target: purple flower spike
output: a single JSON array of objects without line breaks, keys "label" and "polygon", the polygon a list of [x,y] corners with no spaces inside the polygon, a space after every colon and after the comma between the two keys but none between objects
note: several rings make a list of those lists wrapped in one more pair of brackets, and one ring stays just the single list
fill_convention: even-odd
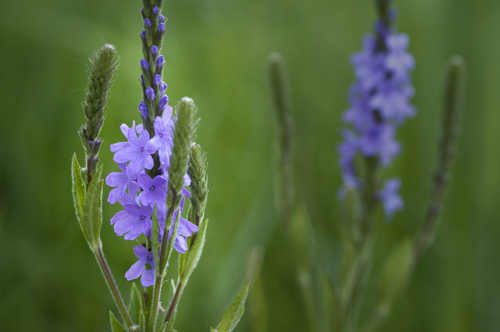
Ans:
[{"label": "purple flower spike", "polygon": [[148,113],[146,104],[142,101],[141,101],[139,105],[139,111],[142,117],[147,119],[148,117]]},{"label": "purple flower spike", "polygon": [[141,285],[145,287],[149,287],[154,285],[155,269],[155,261],[153,253],[149,250],[141,245],[133,247],[133,249],[136,256],[139,260],[131,266],[131,268],[126,272],[125,276],[128,281],[133,280],[139,278],[142,274],[141,281]]},{"label": "purple flower spike", "polygon": [[153,100],[155,99],[155,95],[154,90],[150,87],[146,89],[146,95],[149,100]]},{"label": "purple flower spike", "polygon": [[396,179],[390,179],[386,181],[384,188],[381,192],[380,190],[378,197],[383,202],[384,209],[386,216],[389,220],[392,220],[396,211],[400,210],[405,206],[402,199],[398,192],[401,184],[400,179],[394,178]]},{"label": "purple flower spike", "polygon": [[157,13],[158,15],[159,9],[156,5],[153,9],[153,13],[156,15]]},{"label": "purple flower spike", "polygon": [[[362,50],[351,57],[351,61],[355,69],[356,83],[351,86],[349,99],[351,107],[343,114],[343,120],[353,126],[354,131],[344,130],[344,140],[339,146],[340,162],[345,188],[352,187],[357,187],[363,184],[357,176],[354,162],[357,154],[375,159],[381,168],[387,168],[392,162],[393,158],[401,152],[401,146],[395,139],[397,128],[404,123],[406,119],[415,114],[415,107],[408,102],[414,93],[411,83],[410,71],[416,66],[413,57],[406,52],[410,41],[406,34],[395,34],[393,24],[397,13],[391,10],[384,19],[379,19],[375,25],[375,35],[370,35],[363,37]],[[383,200],[388,215],[392,215],[394,211],[402,206],[402,199],[395,194],[389,195],[390,189],[395,187],[395,182],[388,182],[389,187],[383,191],[388,193]],[[388,199],[394,197],[399,199]]]},{"label": "purple flower spike", "polygon": [[157,60],[156,62],[157,68],[161,69],[163,66],[165,62],[165,60],[163,56],[164,55],[160,55]]},{"label": "purple flower spike", "polygon": [[161,76],[157,74],[157,75],[154,76],[153,83],[155,86],[159,86],[160,85],[162,81]]},{"label": "purple flower spike", "polygon": [[111,223],[114,227],[115,233],[120,236],[125,234],[124,239],[127,240],[135,240],[140,234],[146,234],[151,231],[152,223],[151,217],[152,215],[153,209],[150,205],[139,206],[135,204],[124,204],[124,211],[119,212],[111,219]]},{"label": "purple flower spike", "polygon": [[142,30],[144,31],[141,31],[140,35],[142,39],[146,40],[147,37],[146,32],[147,31]]},{"label": "purple flower spike", "polygon": [[139,195],[139,200],[141,203],[151,205],[155,202],[162,201],[166,201],[166,191],[167,191],[165,186],[167,182],[165,179],[160,176],[156,176],[153,180],[149,175],[145,174],[141,174],[138,179],[138,183],[143,190]]},{"label": "purple flower spike", "polygon": [[158,47],[155,45],[154,44],[151,48],[151,52],[155,57],[158,53]]},{"label": "purple flower spike", "polygon": [[146,18],[144,21],[144,25],[149,28],[150,28],[152,24],[151,23],[150,19]]},{"label": "purple flower spike", "polygon": [[159,16],[159,22],[161,23],[165,22],[165,18],[161,13]]},{"label": "purple flower spike", "polygon": [[149,71],[149,65],[148,61],[144,60],[146,59],[141,59],[140,62],[140,64],[144,71]]},{"label": "purple flower spike", "polygon": [[165,31],[165,25],[164,23],[160,23],[158,26],[158,32],[159,34],[163,34]]},{"label": "purple flower spike", "polygon": [[164,81],[163,83],[162,81],[160,89],[160,94],[163,94],[166,90],[168,86],[167,85]]}]

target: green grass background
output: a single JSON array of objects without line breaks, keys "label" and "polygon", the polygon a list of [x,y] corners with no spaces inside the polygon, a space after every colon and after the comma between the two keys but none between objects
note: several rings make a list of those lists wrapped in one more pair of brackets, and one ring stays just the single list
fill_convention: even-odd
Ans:
[{"label": "green grass background", "polygon": [[[218,323],[244,281],[249,250],[263,245],[266,254],[259,282],[261,293],[251,292],[245,315],[237,331],[309,331],[307,317],[282,244],[273,190],[277,158],[276,123],[266,80],[265,60],[272,51],[281,51],[288,64],[292,87],[296,135],[295,182],[297,199],[306,205],[314,227],[324,270],[333,270],[336,263],[339,217],[336,193],[341,184],[336,149],[340,138],[341,112],[347,108],[347,87],[355,80],[348,56],[360,49],[361,36],[370,31],[375,17],[372,0],[186,0],[166,2],[163,12],[168,19],[163,51],[167,61],[165,74],[171,105],[187,94],[196,101],[202,119],[197,140],[208,153],[210,182],[208,241],[200,263],[181,299],[175,328],[180,332],[207,331]],[[142,30],[139,1],[99,0],[29,0],[20,2],[4,0],[0,6],[0,159],[0,331],[109,331],[108,309],[117,313],[103,279],[76,222],[71,199],[70,162],[73,152],[84,158],[77,131],[84,118],[80,104],[86,84],[85,67],[87,56],[106,42],[115,45],[122,59],[102,135],[105,140],[101,154],[105,174],[117,170],[108,145],[122,139],[118,125],[138,120],[140,43],[138,33]],[[434,245],[427,253],[403,296],[397,302],[383,331],[500,331],[500,308],[500,2],[496,0],[399,0],[399,30],[409,34],[417,66],[413,76],[417,94],[413,100],[419,114],[397,133],[405,150],[387,173],[401,176],[405,208],[390,225],[381,223],[377,257],[382,257],[405,236],[413,236],[421,222],[430,189],[430,175],[434,166],[440,119],[442,75],[448,57],[461,53],[467,61],[467,93],[461,141],[441,225]],[[108,221],[119,208],[105,203],[102,235],[105,253],[126,300],[131,286],[122,275],[135,260],[132,250],[133,244],[115,236]]]}]

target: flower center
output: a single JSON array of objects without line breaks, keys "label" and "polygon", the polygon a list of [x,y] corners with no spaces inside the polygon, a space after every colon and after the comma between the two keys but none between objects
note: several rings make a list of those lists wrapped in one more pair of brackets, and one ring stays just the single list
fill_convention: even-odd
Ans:
[{"label": "flower center", "polygon": [[141,152],[144,152],[145,150],[145,148],[143,146],[141,149]]},{"label": "flower center", "polygon": [[148,189],[151,190],[155,190],[155,188],[156,187],[152,186]]},{"label": "flower center", "polygon": [[159,136],[162,137],[163,137],[163,133],[160,133]]},{"label": "flower center", "polygon": [[152,256],[148,256],[147,259],[149,261],[150,261],[154,258]]},{"label": "flower center", "polygon": [[145,220],[146,217],[143,215],[141,215],[140,218],[141,220]]}]

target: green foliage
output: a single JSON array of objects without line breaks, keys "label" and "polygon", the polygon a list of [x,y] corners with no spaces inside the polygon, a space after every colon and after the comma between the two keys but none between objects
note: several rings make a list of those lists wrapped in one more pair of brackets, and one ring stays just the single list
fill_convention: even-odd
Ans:
[{"label": "green foliage", "polygon": [[195,268],[198,263],[202,253],[205,242],[208,223],[208,219],[202,223],[201,227],[198,232],[198,235],[193,245],[186,254],[185,263],[181,265],[183,265],[182,281],[185,285],[188,281],[191,275]]},{"label": "green foliage", "polygon": [[390,304],[397,295],[406,288],[411,273],[413,268],[413,241],[406,239],[398,245],[388,257],[383,266],[380,274],[379,295],[379,301],[384,304]]},{"label": "green foliage", "polygon": [[199,144],[193,143],[190,148],[190,153],[188,171],[192,181],[190,186],[192,191],[191,201],[194,217],[191,221],[197,225],[203,220],[205,209],[207,204],[208,188],[208,172],[207,174],[208,165],[206,155],[202,150]]},{"label": "green foliage", "polygon": [[117,320],[111,310],[109,313],[111,326],[112,332],[127,332],[127,331]]},{"label": "green foliage", "polygon": [[101,180],[102,166],[98,168],[96,173],[89,185],[86,192],[83,180],[84,172],[77,161],[76,154],[74,154],[72,164],[72,187],[75,210],[80,226],[87,241],[92,249],[96,249],[100,242],[100,231],[102,223],[102,202],[103,180]]},{"label": "green foliage", "polygon": [[249,289],[249,282],[247,282],[240,291],[232,305],[230,306],[224,315],[220,323],[215,330],[218,332],[230,332],[234,330],[243,315],[245,308],[245,304]]},{"label": "green foliage", "polygon": [[[198,123],[195,119],[197,108],[192,99],[184,96],[179,102],[176,107],[177,119],[173,137],[173,145],[172,154],[170,160],[170,166],[168,171],[169,177],[169,191],[174,191],[175,193],[179,193],[184,183],[184,175],[187,171],[188,167],[190,148],[195,138],[195,133]],[[169,204],[172,202],[166,202]]]},{"label": "green foliage", "polygon": [[137,287],[135,282],[133,282],[131,287],[130,298],[130,302],[128,308],[128,310],[131,316],[132,321],[137,322],[140,320],[140,315],[144,314],[143,313],[143,303],[142,296],[139,291]]},{"label": "green foliage", "polygon": [[115,47],[109,44],[105,44],[100,50],[95,52],[91,55],[87,66],[88,84],[84,102],[83,103],[84,113],[87,119],[86,130],[81,130],[80,134],[88,155],[91,155],[87,142],[91,140],[97,139],[102,128],[105,116],[106,106],[110,95],[110,91],[115,79],[118,66],[118,58]]}]

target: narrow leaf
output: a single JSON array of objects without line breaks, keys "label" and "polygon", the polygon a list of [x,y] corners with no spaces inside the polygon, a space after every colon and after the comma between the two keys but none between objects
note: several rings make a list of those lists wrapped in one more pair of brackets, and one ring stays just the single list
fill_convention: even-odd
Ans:
[{"label": "narrow leaf", "polygon": [[203,221],[201,228],[198,233],[196,240],[194,244],[187,254],[185,265],[183,272],[183,284],[186,285],[189,278],[198,263],[202,253],[206,237],[206,233],[208,224],[208,218],[204,223]]},{"label": "narrow leaf", "polygon": [[211,327],[210,328],[210,332],[219,332]]},{"label": "narrow leaf", "polygon": [[100,227],[102,223],[102,197],[103,181],[100,179],[102,171],[102,164],[94,175],[88,187],[83,211],[84,213],[84,218],[81,226],[86,229],[90,236],[91,247],[96,247],[99,245],[100,231]]},{"label": "narrow leaf", "polygon": [[142,310],[142,297],[137,287],[135,282],[132,283],[130,298],[130,302],[129,305],[128,310],[131,316],[133,322],[137,322],[139,321],[139,317]]},{"label": "narrow leaf", "polygon": [[245,310],[245,302],[248,294],[249,288],[249,282],[247,282],[241,290],[233,303],[228,309],[224,315],[222,320],[216,329],[217,332],[230,332],[234,330],[242,316]]},{"label": "narrow leaf", "polygon": [[116,319],[111,310],[110,313],[110,319],[112,332],[126,332],[126,330]]},{"label": "narrow leaf", "polygon": [[86,232],[82,225],[82,220],[84,219],[83,214],[83,207],[85,203],[85,185],[82,178],[82,170],[79,164],[75,153],[72,159],[72,190],[75,210],[77,217],[79,223],[85,236],[88,240],[89,236]]},{"label": "narrow leaf", "polygon": [[156,329],[156,332],[163,332],[165,330],[167,323],[166,321],[165,323],[163,323],[160,327]]}]

